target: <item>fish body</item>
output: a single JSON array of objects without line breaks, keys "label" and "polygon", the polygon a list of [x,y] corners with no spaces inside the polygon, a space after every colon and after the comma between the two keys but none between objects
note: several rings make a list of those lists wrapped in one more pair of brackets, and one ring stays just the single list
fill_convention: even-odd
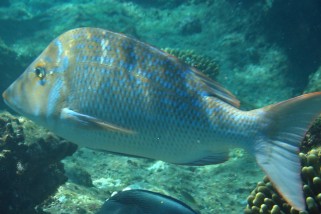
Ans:
[{"label": "fish body", "polygon": [[4,100],[10,107],[67,139],[82,146],[130,155],[162,160],[170,163],[189,165],[202,165],[220,163],[228,159],[229,148],[242,147],[255,156],[257,161],[286,200],[299,210],[305,210],[300,174],[300,163],[297,153],[300,142],[313,120],[321,111],[321,96],[319,92],[305,95],[277,104],[251,111],[242,111],[238,109],[239,101],[228,91],[193,68],[181,62],[174,57],[149,45],[124,35],[97,28],[79,28],[67,32],[55,39],[11,86],[3,94]]},{"label": "fish body", "polygon": [[[34,91],[25,95],[19,94],[13,101],[24,105],[11,105],[14,109],[20,107],[17,111],[44,125],[67,139],[80,145],[98,149],[162,160],[173,163],[181,164],[202,165],[226,160],[229,144],[234,143],[233,138],[238,138],[239,143],[247,143],[253,134],[244,130],[253,130],[256,124],[251,116],[245,117],[254,122],[241,124],[233,123],[240,111],[218,98],[210,96],[217,91],[221,97],[236,105],[238,101],[225,90],[192,68],[180,62],[175,58],[155,48],[120,34],[90,28],[70,31],[57,38],[29,68],[26,74],[36,81],[30,84],[21,84],[23,91]],[[36,77],[37,69],[45,74],[43,78]],[[11,97],[11,88],[6,93]],[[231,125],[233,131],[227,134]]]},{"label": "fish body", "polygon": [[127,190],[121,191],[115,194],[107,200],[96,214],[157,214],[197,214],[190,207],[177,199],[158,193],[145,190],[136,189]]}]

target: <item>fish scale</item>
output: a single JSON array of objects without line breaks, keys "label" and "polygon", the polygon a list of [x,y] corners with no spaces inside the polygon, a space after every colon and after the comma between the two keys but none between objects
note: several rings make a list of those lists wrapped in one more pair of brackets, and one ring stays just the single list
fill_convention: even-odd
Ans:
[{"label": "fish scale", "polygon": [[[213,132],[209,128],[209,123],[207,114],[198,110],[203,104],[200,96],[192,99],[183,87],[197,87],[197,82],[191,84],[191,86],[184,84],[184,73],[189,72],[189,68],[182,64],[177,64],[177,60],[172,57],[170,58],[164,53],[144,44],[137,45],[132,39],[123,36],[116,40],[113,35],[90,36],[95,33],[90,31],[90,35],[83,34],[76,36],[77,40],[72,41],[80,44],[87,43],[80,46],[75,54],[75,67],[73,71],[64,73],[67,75],[65,79],[69,80],[69,90],[79,89],[85,85],[89,85],[90,89],[86,88],[81,95],[82,99],[77,104],[74,100],[74,97],[79,95],[72,96],[68,104],[70,109],[80,109],[82,113],[97,117],[104,121],[108,121],[138,132],[146,132],[151,127],[155,127],[155,133],[161,133],[148,137],[159,142],[157,145],[166,145],[172,141],[181,141],[182,139],[175,140],[176,133],[180,133],[180,128],[184,128],[190,122],[196,127],[189,130],[199,130]],[[187,132],[185,135],[187,142],[192,140],[191,145],[201,142],[206,145],[208,140],[201,136],[197,140],[194,134],[190,136]],[[107,103],[112,103],[109,107],[108,115],[98,110]],[[97,91],[102,90],[108,90],[97,102],[95,99]],[[190,103],[184,110],[195,109],[198,111],[190,112],[181,111],[179,107],[183,104]],[[124,106],[123,100],[115,100],[112,96],[119,96],[126,97],[128,101]],[[154,126],[155,122],[165,124],[169,124],[171,128],[163,127]],[[170,78],[162,78],[162,75],[155,75],[158,73],[164,74],[171,73]],[[101,75],[97,70],[105,69],[109,75]],[[132,144],[134,138],[141,142],[140,137],[131,136],[129,144]],[[134,88],[138,90],[128,90],[121,87],[126,83],[128,89]],[[100,64],[101,58],[103,62],[108,61],[113,64]],[[140,81],[140,75],[144,76],[147,81]],[[104,57],[104,53],[107,47],[109,55]],[[197,89],[189,93],[199,94]],[[161,54],[164,60],[159,60],[159,56],[155,56]],[[163,67],[161,67],[156,63],[162,61]],[[110,87],[106,87],[100,83],[107,83]],[[177,94],[183,95],[179,101]],[[108,43],[103,49],[100,45]],[[64,44],[64,38],[59,41]],[[183,146],[188,148],[187,143]],[[149,121],[145,118],[149,118],[152,122]],[[150,48],[154,52],[149,52]],[[137,76],[137,71],[141,72]],[[141,102],[131,102],[137,100]],[[146,111],[151,113],[146,115]],[[144,115],[140,114],[145,111]],[[158,96],[162,96],[161,100]],[[88,36],[90,39],[88,43]]]},{"label": "fish scale", "polygon": [[195,166],[221,163],[227,160],[229,149],[237,147],[243,148],[255,157],[259,165],[266,173],[274,185],[287,201],[298,210],[305,210],[300,171],[300,160],[297,154],[301,140],[314,119],[321,113],[321,93],[317,92],[300,96],[283,102],[250,111],[242,111],[238,109],[239,101],[227,90],[195,69],[180,61],[176,58],[152,46],[118,33],[96,28],[80,28],[66,32],[54,40],[50,44],[26,70],[3,94],[4,101],[16,111],[51,130],[60,136],[79,145],[111,152],[162,160],[168,162]]}]

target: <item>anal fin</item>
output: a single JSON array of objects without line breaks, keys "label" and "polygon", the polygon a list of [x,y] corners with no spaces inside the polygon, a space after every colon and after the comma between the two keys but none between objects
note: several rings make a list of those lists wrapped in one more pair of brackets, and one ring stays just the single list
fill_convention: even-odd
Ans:
[{"label": "anal fin", "polygon": [[189,162],[181,163],[174,163],[177,164],[181,165],[196,166],[201,166],[215,164],[219,164],[224,162],[228,160],[229,159],[228,152],[223,152],[219,153],[212,153],[197,159]]}]

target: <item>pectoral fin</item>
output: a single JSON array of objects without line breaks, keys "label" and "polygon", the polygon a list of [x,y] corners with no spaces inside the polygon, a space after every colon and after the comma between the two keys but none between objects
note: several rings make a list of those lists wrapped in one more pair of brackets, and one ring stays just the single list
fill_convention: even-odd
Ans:
[{"label": "pectoral fin", "polygon": [[61,112],[61,118],[72,122],[78,124],[76,125],[84,126],[87,128],[94,128],[105,129],[103,130],[118,132],[126,134],[135,134],[135,132],[131,130],[121,127],[111,123],[106,122],[94,117],[84,114],[79,113],[69,109],[70,108],[63,108]]}]

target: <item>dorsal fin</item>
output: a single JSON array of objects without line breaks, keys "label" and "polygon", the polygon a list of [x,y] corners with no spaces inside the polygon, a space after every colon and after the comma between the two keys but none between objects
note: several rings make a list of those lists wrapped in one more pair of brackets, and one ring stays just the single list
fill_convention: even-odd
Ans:
[{"label": "dorsal fin", "polygon": [[218,83],[215,81],[211,79],[201,72],[194,68],[191,68],[195,76],[194,77],[205,84],[205,88],[203,89],[209,94],[207,95],[215,97],[237,108],[239,108],[240,104],[240,102],[233,94]]}]

